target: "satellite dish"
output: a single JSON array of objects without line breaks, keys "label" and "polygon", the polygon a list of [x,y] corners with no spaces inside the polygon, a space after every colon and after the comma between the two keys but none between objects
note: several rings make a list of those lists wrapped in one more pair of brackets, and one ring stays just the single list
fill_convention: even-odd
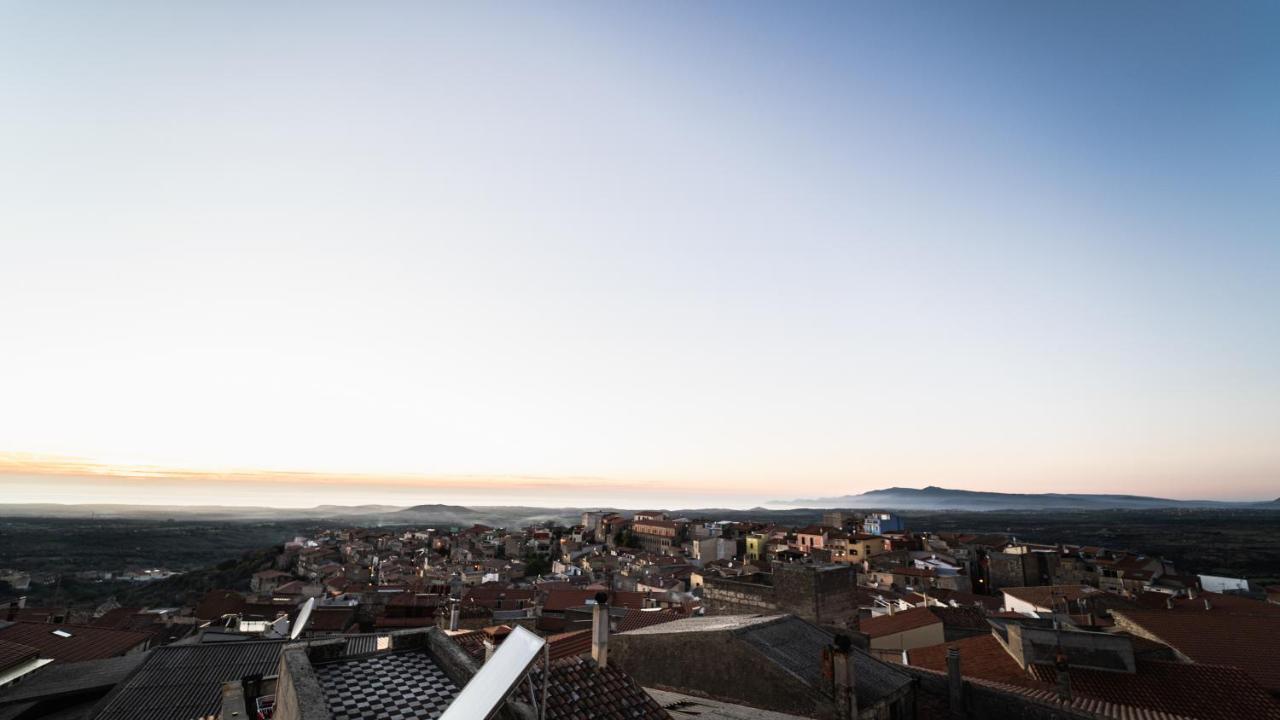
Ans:
[{"label": "satellite dish", "polygon": [[304,605],[300,612],[290,635],[290,640],[296,640],[306,627],[315,604],[315,598],[309,598]]},{"label": "satellite dish", "polygon": [[546,644],[546,640],[538,636],[521,626],[517,626],[503,641],[492,656],[463,688],[441,716],[439,720],[487,720],[493,716],[518,683],[523,678]]}]

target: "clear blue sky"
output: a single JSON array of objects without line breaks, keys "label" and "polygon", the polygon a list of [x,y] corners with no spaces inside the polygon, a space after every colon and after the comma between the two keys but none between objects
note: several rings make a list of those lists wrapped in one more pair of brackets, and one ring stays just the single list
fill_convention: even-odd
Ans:
[{"label": "clear blue sky", "polygon": [[[1118,492],[1230,499],[1280,496],[1280,5],[1273,3],[258,3],[119,2],[11,2],[0,8],[0,445],[8,459],[0,494],[22,500],[285,501],[296,498],[297,472],[360,478],[324,484],[315,501],[547,500],[751,503],[903,485],[1022,491]],[[185,482],[187,474],[233,471],[221,480]]]}]

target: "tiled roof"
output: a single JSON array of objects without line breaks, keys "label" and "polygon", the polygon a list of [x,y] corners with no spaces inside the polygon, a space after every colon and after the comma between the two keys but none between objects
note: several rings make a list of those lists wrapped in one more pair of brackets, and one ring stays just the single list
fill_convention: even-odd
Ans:
[{"label": "tiled roof", "polygon": [[1160,610],[1117,610],[1112,613],[1118,626],[1173,647],[1179,653],[1197,663],[1232,666],[1245,671],[1261,686],[1271,692],[1280,692],[1280,619],[1280,615],[1246,615],[1209,612],[1197,613]]},{"label": "tiled roof", "polygon": [[248,641],[242,642],[186,645],[176,644],[153,649],[141,667],[118,686],[104,701],[92,720],[187,720],[219,714],[221,706],[221,684],[254,674],[275,675],[283,641]]},{"label": "tiled roof", "polygon": [[961,671],[963,676],[1035,688],[1045,688],[1046,684],[1029,678],[1027,674],[993,635],[989,634],[931,646],[908,650],[909,665],[943,672],[947,672],[946,657],[948,648],[956,647],[960,654]]},{"label": "tiled roof", "polygon": [[487,607],[496,608],[500,595],[504,601],[504,609],[513,609],[519,599],[530,602],[536,597],[537,591],[533,589],[525,588],[491,587],[473,587],[466,592],[463,599]]},{"label": "tiled roof", "polygon": [[[1280,720],[1280,704],[1245,673],[1234,667],[1172,662],[1140,662],[1134,674],[1075,668],[1071,668],[1070,679],[1073,694],[1117,704],[1125,704],[1205,720],[1236,720],[1240,718],[1263,720]],[[1031,671],[1035,677],[1049,684],[1057,683],[1057,671],[1050,665],[1031,665]]]},{"label": "tiled roof", "polygon": [[56,662],[77,662],[118,656],[145,645],[151,640],[151,634],[110,629],[84,625],[55,624],[19,622],[0,629],[0,640],[36,648],[44,658],[51,658]]},{"label": "tiled roof", "polygon": [[17,643],[0,640],[0,674],[9,669],[38,658],[40,653],[37,648]]},{"label": "tiled roof", "polygon": [[[1095,717],[1108,718],[1115,720],[1196,720],[1191,718],[1124,704],[1117,704],[1091,698],[1076,696],[1069,700],[1062,699],[1059,695],[1057,689],[1036,688],[1004,683],[973,677],[965,677],[968,682],[1001,692],[1019,696],[1029,703],[1082,711]],[[945,671],[939,671],[929,668],[918,668],[922,672],[932,673],[945,676]],[[931,696],[925,695],[922,699],[928,701]]]},{"label": "tiled roof", "polygon": [[963,607],[930,607],[929,611],[943,622],[944,626],[950,628],[985,629],[990,628],[985,613],[981,608],[970,606]]},{"label": "tiled roof", "polygon": [[658,610],[628,610],[618,623],[616,632],[626,632],[649,626],[678,620],[687,616],[682,612],[671,607]]},{"label": "tiled roof", "polygon": [[1102,593],[1095,588],[1083,585],[1050,585],[1042,586],[1008,587],[1002,588],[1002,592],[1009,596],[1041,608],[1050,608],[1063,602],[1075,602],[1083,597],[1087,598]]},{"label": "tiled roof", "polygon": [[[826,686],[821,661],[824,650],[832,645],[834,635],[826,630],[794,616],[774,616],[769,622],[754,624],[735,630],[734,634],[758,651],[765,659],[801,679],[811,688],[818,689]],[[849,653],[855,669],[857,696],[870,704],[874,704],[911,683],[910,678],[890,665],[874,659],[856,648]],[[670,623],[660,628],[676,624]]]},{"label": "tiled roof", "polygon": [[786,615],[710,615],[683,618],[672,622],[648,626],[627,632],[632,635],[710,632],[739,630],[753,626],[775,622]]},{"label": "tiled roof", "polygon": [[356,609],[352,607],[339,607],[335,608],[317,608],[311,613],[305,629],[312,632],[341,632],[351,626],[355,622]]},{"label": "tiled roof", "polygon": [[587,629],[552,635],[546,638],[550,656],[553,661],[563,658],[591,653],[591,630]]},{"label": "tiled roof", "polygon": [[[600,668],[592,661],[578,656],[574,656],[551,662],[546,715],[547,720],[669,720],[670,715],[627,674],[615,666]],[[545,669],[537,666],[529,676],[534,688],[541,690]]]},{"label": "tiled roof", "polygon": [[[593,601],[597,591],[570,589],[556,589],[548,593],[543,605],[543,611],[561,612],[569,608],[580,607],[587,604],[589,600]],[[610,606],[637,609],[643,608],[650,593],[639,592],[615,591],[610,593],[609,602]]]},{"label": "tiled roof", "polygon": [[454,633],[449,636],[451,640],[457,644],[472,657],[478,659],[483,659],[485,652],[484,646],[485,634],[477,629],[472,631]]},{"label": "tiled roof", "polygon": [[859,631],[871,638],[878,638],[932,625],[942,623],[941,619],[927,608],[915,608],[915,609],[864,619],[859,622]]},{"label": "tiled roof", "polygon": [[652,688],[645,688],[646,692],[658,702],[674,718],[682,720],[808,720],[807,716],[789,714],[760,709],[748,706],[723,702],[702,697]]},{"label": "tiled roof", "polygon": [[20,703],[73,694],[87,693],[93,691],[105,693],[135,670],[149,655],[148,651],[124,656],[74,663],[52,664],[14,685],[6,686],[0,693],[0,717],[8,717],[5,712]]},{"label": "tiled roof", "polygon": [[1265,615],[1280,616],[1280,605],[1241,596],[1206,592],[1197,593],[1196,598],[1178,597],[1174,598],[1164,593],[1145,592],[1136,596],[1137,604],[1143,608],[1156,610],[1192,613],[1207,613],[1249,615]]}]

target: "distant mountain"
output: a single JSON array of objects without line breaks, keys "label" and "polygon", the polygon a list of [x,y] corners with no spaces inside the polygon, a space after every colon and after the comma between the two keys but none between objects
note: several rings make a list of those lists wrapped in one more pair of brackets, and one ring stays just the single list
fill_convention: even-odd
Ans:
[{"label": "distant mountain", "polygon": [[1131,495],[1042,493],[1038,494],[1019,494],[957,490],[930,486],[922,489],[894,487],[866,492],[858,495],[777,501],[770,504],[797,507],[837,507],[896,510],[955,510],[976,511],[999,510],[1084,510],[1182,508],[1217,509],[1274,509],[1279,502],[1235,502],[1200,500],[1181,500]]},{"label": "distant mountain", "polygon": [[31,517],[85,519],[92,517],[103,518],[158,520],[169,519],[220,521],[305,520],[309,519],[347,521],[364,525],[388,525],[407,524],[466,526],[482,524],[498,527],[514,527],[555,521],[565,525],[575,524],[580,519],[581,510],[570,508],[545,508],[512,506],[470,507],[435,504],[406,507],[379,505],[360,505],[356,506],[322,505],[311,508],[283,508],[267,506],[254,507],[102,504],[71,505],[50,503],[34,504],[0,504],[0,517]]},{"label": "distant mountain", "polygon": [[368,518],[400,511],[400,507],[376,505],[345,506],[323,505],[310,508],[281,508],[269,506],[211,506],[33,503],[29,504],[0,504],[0,516],[15,517],[85,518],[89,517],[156,520],[172,517],[187,520],[256,520],[330,518]]}]

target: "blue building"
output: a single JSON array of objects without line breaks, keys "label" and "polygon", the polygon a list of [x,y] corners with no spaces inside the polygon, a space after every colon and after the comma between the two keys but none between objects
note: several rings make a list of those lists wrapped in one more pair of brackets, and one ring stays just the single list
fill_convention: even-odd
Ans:
[{"label": "blue building", "polygon": [[862,525],[862,531],[867,534],[876,535],[880,535],[887,532],[900,532],[905,531],[905,524],[899,516],[889,513],[871,513],[864,518]]}]

